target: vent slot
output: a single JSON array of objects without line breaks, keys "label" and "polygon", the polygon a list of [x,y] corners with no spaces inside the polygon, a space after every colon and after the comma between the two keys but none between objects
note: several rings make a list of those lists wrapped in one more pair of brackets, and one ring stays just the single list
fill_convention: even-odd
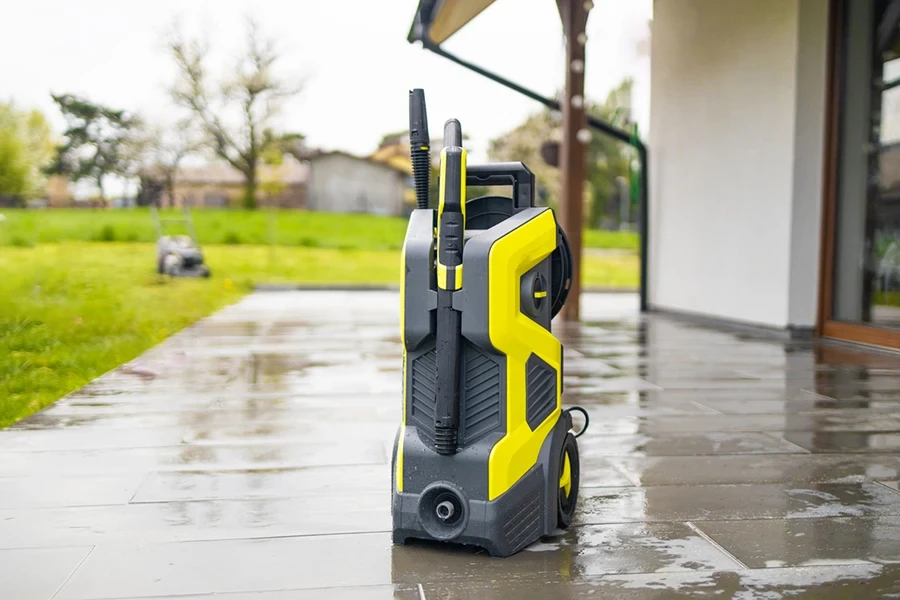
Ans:
[{"label": "vent slot", "polygon": [[556,372],[551,366],[533,353],[526,362],[526,419],[530,428],[534,430],[551,414],[556,407],[557,401],[557,381]]},{"label": "vent slot", "polygon": [[435,350],[432,349],[412,361],[410,393],[409,398],[410,402],[409,417],[410,424],[416,426],[423,441],[429,444],[433,442],[434,434],[435,393],[436,387],[436,361]]},{"label": "vent slot", "polygon": [[501,388],[500,367],[494,360],[472,344],[467,343],[465,353],[464,376],[463,388],[464,392],[463,417],[463,445],[470,445],[498,428],[500,424],[501,403]]}]

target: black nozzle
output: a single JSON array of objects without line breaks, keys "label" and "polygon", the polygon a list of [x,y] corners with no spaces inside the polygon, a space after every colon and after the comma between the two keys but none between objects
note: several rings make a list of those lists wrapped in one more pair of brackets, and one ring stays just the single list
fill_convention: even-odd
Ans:
[{"label": "black nozzle", "polygon": [[451,119],[445,122],[443,143],[445,147],[462,147],[462,136],[461,123],[456,119]]},{"label": "black nozzle", "polygon": [[416,204],[418,209],[427,209],[429,205],[429,191],[431,166],[430,161],[430,138],[428,130],[427,115],[423,89],[414,89],[409,92],[409,122],[410,153],[416,196]]}]

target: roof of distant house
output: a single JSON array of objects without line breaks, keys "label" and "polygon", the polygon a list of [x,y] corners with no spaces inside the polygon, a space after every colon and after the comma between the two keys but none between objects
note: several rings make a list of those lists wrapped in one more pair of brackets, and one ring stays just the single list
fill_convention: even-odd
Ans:
[{"label": "roof of distant house", "polygon": [[390,169],[405,174],[409,174],[409,172],[402,163],[398,164],[394,162],[379,160],[373,156],[363,157],[351,154],[347,152],[337,150],[331,151],[323,151],[319,150],[309,155],[308,159],[311,163],[323,158],[335,156],[340,156]]},{"label": "roof of distant house", "polygon": [[[228,163],[222,162],[217,162],[199,166],[189,166],[181,167],[177,170],[176,179],[179,184],[212,185],[243,185],[245,179],[242,173]],[[309,179],[309,165],[289,155],[285,155],[282,165],[261,165],[258,173],[261,181],[274,179],[288,185],[305,184]]]}]

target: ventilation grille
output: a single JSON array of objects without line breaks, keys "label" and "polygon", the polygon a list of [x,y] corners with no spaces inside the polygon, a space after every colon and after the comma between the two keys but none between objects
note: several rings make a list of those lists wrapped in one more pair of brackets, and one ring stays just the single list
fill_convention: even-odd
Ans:
[{"label": "ventilation grille", "polygon": [[526,490],[520,490],[527,499],[524,504],[512,511],[503,526],[503,533],[510,547],[516,551],[526,544],[540,536],[542,531],[541,523],[543,490],[542,486],[529,483]]},{"label": "ventilation grille", "polygon": [[555,409],[557,400],[557,390],[556,371],[542,359],[532,353],[526,364],[526,419],[531,429],[535,430]]},{"label": "ventilation grille", "polygon": [[435,351],[432,349],[412,361],[411,392],[409,398],[411,402],[411,408],[409,416],[410,423],[418,428],[419,433],[424,442],[429,443],[433,442],[434,434],[435,393],[436,385],[436,362]]},{"label": "ventilation grille", "polygon": [[464,410],[463,415],[464,437],[464,445],[472,444],[496,429],[500,423],[501,382],[499,365],[473,345],[467,344],[465,353],[464,380]]}]

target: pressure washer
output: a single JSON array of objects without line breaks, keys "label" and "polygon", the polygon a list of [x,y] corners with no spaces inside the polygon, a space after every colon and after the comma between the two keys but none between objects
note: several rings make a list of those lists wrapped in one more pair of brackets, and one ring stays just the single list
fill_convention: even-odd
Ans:
[{"label": "pressure washer", "polygon": [[[507,557],[560,528],[567,528],[573,520],[578,499],[580,467],[576,438],[586,430],[575,431],[571,411],[586,412],[579,408],[562,409],[563,346],[551,331],[551,321],[565,304],[573,273],[571,249],[552,209],[535,206],[535,175],[521,161],[468,166],[459,120],[446,121],[440,158],[439,196],[437,209],[430,207],[430,142],[423,89],[409,91],[410,148],[417,203],[411,214],[402,252],[400,304],[403,369],[402,419],[392,451],[392,542],[402,545],[412,538],[476,546],[498,557]],[[489,195],[466,200],[466,186],[511,186],[511,197]]]}]

